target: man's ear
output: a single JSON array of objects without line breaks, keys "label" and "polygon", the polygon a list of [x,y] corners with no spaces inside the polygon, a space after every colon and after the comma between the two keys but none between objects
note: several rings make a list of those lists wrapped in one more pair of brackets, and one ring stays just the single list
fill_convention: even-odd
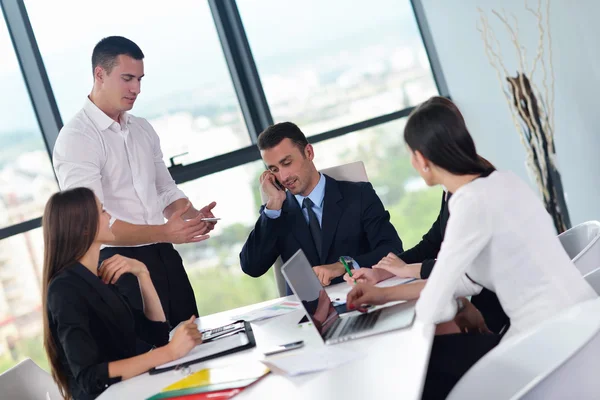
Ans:
[{"label": "man's ear", "polygon": [[94,69],[94,80],[100,83],[103,83],[106,73],[106,71],[100,66],[96,66]]},{"label": "man's ear", "polygon": [[314,149],[312,145],[311,144],[307,144],[305,147],[304,151],[304,155],[308,160],[313,161],[314,157]]}]

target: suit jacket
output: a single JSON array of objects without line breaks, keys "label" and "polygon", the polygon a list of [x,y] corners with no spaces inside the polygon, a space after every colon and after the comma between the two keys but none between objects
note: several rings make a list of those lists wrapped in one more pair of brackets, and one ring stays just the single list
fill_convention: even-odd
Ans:
[{"label": "suit jacket", "polygon": [[83,265],[77,263],[58,274],[50,283],[47,295],[47,309],[51,334],[56,345],[61,365],[67,376],[70,389],[74,399],[94,399],[110,385],[121,380],[121,377],[109,378],[108,371],[108,363],[138,355],[148,351],[155,345],[159,346],[168,343],[169,328],[166,322],[149,321],[142,312],[128,306],[127,301],[113,285],[106,285]]},{"label": "suit jacket", "polygon": [[[279,255],[285,263],[299,248],[303,250],[312,266],[335,263],[340,256],[351,256],[362,267],[370,267],[390,252],[402,252],[402,243],[396,231],[389,221],[389,215],[370,183],[338,181],[326,175],[326,183],[323,207],[321,257],[319,257],[308,226],[296,198],[288,191],[282,207],[282,212],[279,218],[271,219],[262,212],[247,240],[240,254],[241,269],[250,276],[257,277],[267,272],[275,262]],[[342,277],[337,277],[332,283],[343,282]]]}]

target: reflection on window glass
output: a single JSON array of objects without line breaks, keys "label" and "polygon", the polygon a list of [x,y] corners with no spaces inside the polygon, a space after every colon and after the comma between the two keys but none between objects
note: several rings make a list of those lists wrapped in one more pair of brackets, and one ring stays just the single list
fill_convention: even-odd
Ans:
[{"label": "reflection on window glass", "polygon": [[[184,164],[212,157],[250,145],[250,141],[240,111],[207,2],[194,0],[179,0],[171,7],[166,7],[162,2],[105,0],[91,12],[89,1],[57,0],[25,0],[26,7],[63,120],[68,121],[83,106],[84,100],[91,90],[93,82],[90,60],[93,47],[103,37],[115,35],[125,36],[137,43],[145,54],[145,75],[140,96],[132,110],[133,114],[148,119],[160,136],[166,163],[169,158],[185,152],[190,154],[175,160]],[[68,23],[59,23],[51,16],[68,14]]]},{"label": "reflection on window glass", "polygon": [[267,300],[278,297],[276,284],[272,270],[259,278],[253,278],[243,273],[240,266],[239,253],[258,217],[261,203],[258,186],[258,179],[265,167],[260,160],[179,185],[196,207],[201,207],[213,201],[218,203],[213,211],[216,217],[222,218],[208,240],[197,244],[177,245],[194,290],[200,314],[205,315]]},{"label": "reflection on window glass", "polygon": [[34,230],[15,236],[0,241],[0,374],[17,363],[28,357],[32,359],[41,367],[48,370],[48,363],[44,352],[42,338],[41,289],[41,283],[43,252],[42,228]]},{"label": "reflection on window glass", "polygon": [[289,2],[274,0],[238,0],[238,6],[257,65],[274,120],[280,122],[288,120],[301,125],[307,135],[312,135],[399,110],[416,104],[437,93],[427,57],[409,0],[382,0],[369,1],[355,0],[342,0]]},{"label": "reflection on window glass", "polygon": [[315,165],[320,169],[356,161],[364,161],[369,179],[391,216],[391,221],[402,240],[404,249],[408,249],[415,245],[428,230],[436,219],[439,212],[441,201],[441,191],[439,187],[429,188],[410,164],[410,156],[403,140],[403,133],[405,118],[315,144]]},{"label": "reflection on window glass", "polygon": [[0,228],[5,227],[38,217],[42,214],[45,203],[51,194],[57,190],[57,185],[39,127],[19,67],[4,20],[0,18],[0,94],[0,172]]}]

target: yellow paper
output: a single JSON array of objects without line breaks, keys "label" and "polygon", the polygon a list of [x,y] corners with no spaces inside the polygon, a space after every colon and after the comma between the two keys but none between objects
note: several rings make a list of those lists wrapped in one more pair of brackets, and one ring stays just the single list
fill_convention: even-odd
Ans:
[{"label": "yellow paper", "polygon": [[186,377],[163,389],[162,392],[207,386],[217,384],[249,379],[258,378],[271,371],[265,365],[259,362],[249,363],[224,367],[203,369]]}]

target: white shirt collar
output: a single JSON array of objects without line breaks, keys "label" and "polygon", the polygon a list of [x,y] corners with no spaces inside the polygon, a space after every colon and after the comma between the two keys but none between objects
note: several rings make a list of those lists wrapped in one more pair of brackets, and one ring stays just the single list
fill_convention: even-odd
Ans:
[{"label": "white shirt collar", "polygon": [[[100,131],[104,131],[110,128],[114,125],[112,124],[120,125],[107,115],[96,105],[86,96],[85,102],[83,107],[85,112],[92,121]],[[131,117],[127,112],[123,112],[120,119],[126,123],[124,124],[129,124]]]},{"label": "white shirt collar", "polygon": [[[307,197],[310,198],[314,205],[321,208],[324,200],[326,181],[324,174],[320,174],[320,179],[315,187]],[[303,203],[305,197],[301,195],[294,195],[299,204],[302,209]]]}]

